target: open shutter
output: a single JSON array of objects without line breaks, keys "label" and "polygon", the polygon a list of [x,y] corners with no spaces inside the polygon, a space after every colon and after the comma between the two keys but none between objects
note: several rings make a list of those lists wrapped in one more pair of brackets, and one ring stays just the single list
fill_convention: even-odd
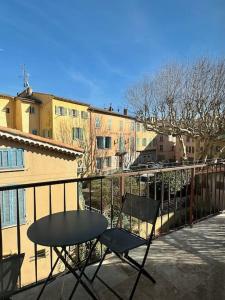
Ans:
[{"label": "open shutter", "polygon": [[25,204],[24,193],[24,189],[20,189],[18,190],[19,202],[19,210],[20,224],[26,223],[25,222]]}]

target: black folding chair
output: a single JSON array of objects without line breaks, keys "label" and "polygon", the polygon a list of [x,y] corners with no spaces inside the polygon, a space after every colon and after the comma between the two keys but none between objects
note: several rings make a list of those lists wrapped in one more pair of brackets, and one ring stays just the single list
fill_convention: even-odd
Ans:
[{"label": "black folding chair", "polygon": [[[144,275],[154,283],[157,283],[154,279],[144,268],[150,247],[151,242],[154,234],[155,225],[159,212],[160,205],[160,201],[148,198],[127,193],[123,198],[122,208],[118,219],[116,228],[106,230],[100,238],[100,242],[106,246],[107,248],[92,278],[92,283],[96,277],[109,289],[120,299],[122,299],[118,293],[114,290],[100,277],[97,274],[106,256],[106,254],[112,252],[124,262],[128,263],[131,266],[138,271],[138,274],[131,292],[129,299],[132,299],[136,289],[139,280],[142,273]],[[147,222],[152,224],[152,228],[148,239],[145,239],[123,228],[119,228],[123,215],[124,214],[133,217],[142,221]],[[143,245],[147,245],[143,260],[139,263],[131,257],[129,255],[129,251],[139,247]]]},{"label": "black folding chair", "polygon": [[24,253],[20,254],[16,254],[0,260],[0,299],[10,299],[10,298],[16,290],[17,288],[17,283],[20,272],[21,267],[24,259]]}]

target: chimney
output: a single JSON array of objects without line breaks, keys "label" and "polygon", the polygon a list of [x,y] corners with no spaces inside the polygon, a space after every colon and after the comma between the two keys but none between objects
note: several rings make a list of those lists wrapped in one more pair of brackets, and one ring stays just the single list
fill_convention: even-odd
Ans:
[{"label": "chimney", "polygon": [[109,111],[113,111],[112,105],[110,104],[108,111],[109,109]]},{"label": "chimney", "polygon": [[128,109],[126,108],[124,108],[124,115],[127,116],[128,114]]}]

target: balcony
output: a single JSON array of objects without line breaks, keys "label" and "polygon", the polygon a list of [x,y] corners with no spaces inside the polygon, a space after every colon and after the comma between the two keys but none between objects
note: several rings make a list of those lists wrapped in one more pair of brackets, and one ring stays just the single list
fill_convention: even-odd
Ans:
[{"label": "balcony", "polygon": [[[51,269],[55,259],[54,253],[49,248],[43,249],[38,248],[28,241],[26,234],[27,227],[35,220],[45,215],[59,211],[75,209],[88,209],[97,211],[104,214],[108,219],[109,227],[113,227],[117,219],[118,209],[121,204],[121,196],[126,192],[148,196],[153,199],[161,199],[161,207],[157,222],[154,241],[150,250],[147,267],[158,283],[154,285],[144,279],[143,277],[137,289],[136,299],[221,299],[224,292],[225,271],[225,215],[223,211],[225,207],[225,181],[224,166],[223,163],[205,164],[156,170],[145,170],[140,172],[124,173],[113,175],[45,182],[0,187],[0,192],[24,189],[27,209],[26,221],[24,225],[17,219],[14,227],[6,228],[0,228],[0,255],[4,256],[10,253],[26,253],[18,284],[19,291],[12,299],[34,299],[37,294],[41,284]],[[135,273],[129,266],[119,263],[115,257],[109,255],[100,274],[120,292],[123,298],[128,294],[131,281],[135,279]],[[70,292],[74,283],[74,278],[59,266],[42,299],[66,299]],[[133,219],[124,219],[124,227],[128,226],[134,232],[146,237],[149,232],[150,224],[138,222]],[[100,299],[115,299],[114,295],[105,289],[97,278],[94,287],[98,294]],[[78,262],[81,258],[87,245],[83,245],[74,249],[68,249],[74,252]],[[102,250],[99,244],[99,250],[88,269],[90,275],[95,268],[94,262],[102,256]],[[74,299],[89,299],[86,293],[81,287],[75,295]],[[142,248],[132,254],[137,258],[142,256]],[[39,251],[42,251],[43,257],[39,257]],[[8,230],[10,234],[10,240],[7,234]],[[144,174],[145,178],[144,183],[142,179]]]},{"label": "balcony", "polygon": [[[225,215],[224,213],[194,225],[192,228],[186,228],[158,238],[153,243],[148,257],[147,268],[152,274],[157,281],[156,286],[143,277],[140,282],[137,289],[135,299],[158,299],[162,300],[177,299],[223,299],[225,294]],[[120,263],[114,256],[110,256],[102,267],[100,275],[118,291],[124,299],[127,299],[130,288],[132,283],[135,279],[135,272],[128,266]],[[70,275],[65,275],[56,279],[48,285],[42,299],[61,299],[68,299],[70,292],[74,285],[74,278]],[[37,296],[40,286],[38,286],[13,296],[12,300],[33,300]],[[117,299],[96,279],[93,289],[98,292],[99,299]],[[79,288],[73,299],[89,299],[89,297],[83,289]],[[143,257],[143,250],[141,248],[133,253],[134,258]],[[96,266],[95,265],[88,267],[88,274],[91,275]]]}]

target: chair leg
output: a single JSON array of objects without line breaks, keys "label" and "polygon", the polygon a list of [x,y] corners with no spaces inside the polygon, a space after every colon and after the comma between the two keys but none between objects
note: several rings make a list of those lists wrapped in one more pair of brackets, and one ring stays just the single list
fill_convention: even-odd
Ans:
[{"label": "chair leg", "polygon": [[155,284],[156,284],[156,280],[144,269],[142,271],[143,275],[144,275],[149,279]]},{"label": "chair leg", "polygon": [[140,270],[137,277],[134,285],[130,295],[129,300],[131,300],[133,298],[135,291],[137,287],[137,285],[139,281],[142,271],[143,270]]},{"label": "chair leg", "polygon": [[109,248],[107,248],[103,256],[100,261],[96,270],[91,280],[92,284],[94,280],[97,275],[98,272],[107,254],[108,252],[109,254]]}]

